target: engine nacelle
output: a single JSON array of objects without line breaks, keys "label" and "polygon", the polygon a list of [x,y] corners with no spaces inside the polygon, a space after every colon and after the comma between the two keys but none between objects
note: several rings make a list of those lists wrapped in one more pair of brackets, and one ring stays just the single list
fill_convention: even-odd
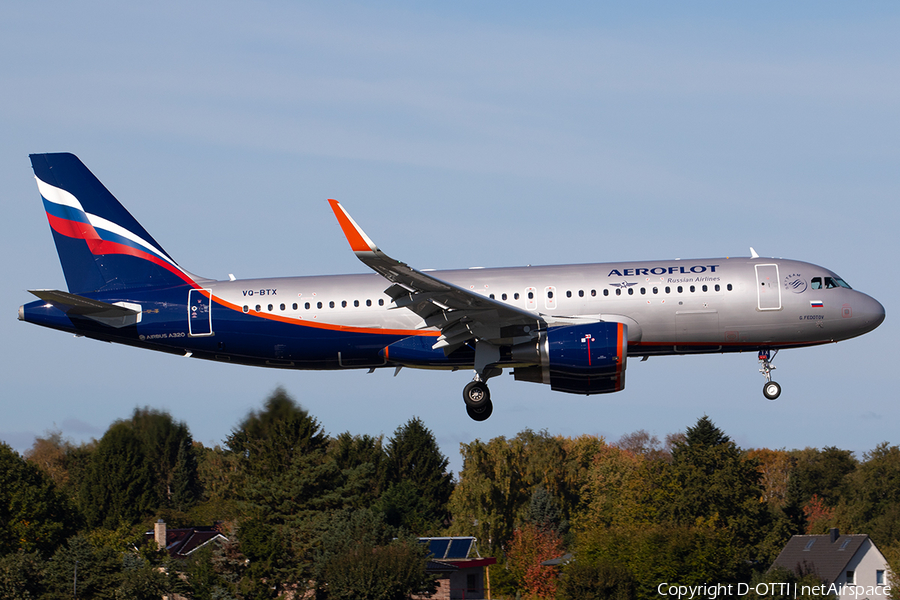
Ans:
[{"label": "engine nacelle", "polygon": [[552,390],[585,395],[620,391],[624,388],[627,351],[627,325],[615,322],[600,322],[587,324],[549,328],[537,342],[515,346],[512,350],[512,358],[519,362],[534,362],[535,366],[515,367],[514,379],[549,384]]}]

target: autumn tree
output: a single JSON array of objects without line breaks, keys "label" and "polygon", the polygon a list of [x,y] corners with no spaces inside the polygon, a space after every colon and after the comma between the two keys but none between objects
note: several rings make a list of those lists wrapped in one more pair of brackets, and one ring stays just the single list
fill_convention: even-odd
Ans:
[{"label": "autumn tree", "polygon": [[461,446],[463,469],[450,501],[453,523],[450,529],[453,534],[474,535],[489,547],[495,555],[501,554],[504,543],[510,539],[517,524],[524,521],[532,494],[537,487],[542,486],[559,501],[562,518],[568,520],[578,500],[579,479],[591,459],[590,455],[597,445],[584,439],[577,441],[551,436],[545,431],[539,432],[525,430],[512,439],[497,437],[486,443],[479,440]]},{"label": "autumn tree", "polygon": [[560,535],[553,529],[529,523],[525,523],[514,530],[507,554],[507,567],[517,582],[520,590],[532,597],[543,598],[554,598],[558,582],[558,572],[555,567],[541,565],[543,561],[561,557],[565,553]]}]

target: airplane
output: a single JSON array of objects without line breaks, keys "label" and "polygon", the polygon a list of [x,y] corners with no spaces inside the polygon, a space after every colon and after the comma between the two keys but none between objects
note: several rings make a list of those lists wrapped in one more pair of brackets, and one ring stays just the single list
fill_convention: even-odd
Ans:
[{"label": "airplane", "polygon": [[774,401],[782,389],[772,378],[773,360],[779,349],[807,347],[849,339],[876,329],[885,318],[885,309],[876,299],[853,289],[833,271],[806,262],[761,257],[751,248],[751,257],[693,259],[429,271],[417,270],[383,253],[336,200],[328,201],[354,254],[375,273],[217,281],[192,274],[178,265],[76,156],[67,152],[29,155],[69,290],[29,290],[40,299],[19,307],[20,320],[90,338],[213,361],[287,369],[377,369],[381,368],[472,369],[475,375],[462,392],[468,416],[480,422],[494,412],[487,381],[508,369],[516,380],[550,385],[551,390],[586,395],[622,391],[628,357],[744,352],[757,352],[765,397]]}]

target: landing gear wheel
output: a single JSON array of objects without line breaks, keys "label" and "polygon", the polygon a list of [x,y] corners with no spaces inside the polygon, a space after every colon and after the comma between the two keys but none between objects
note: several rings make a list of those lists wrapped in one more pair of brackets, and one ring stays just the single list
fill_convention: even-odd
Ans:
[{"label": "landing gear wheel", "polygon": [[477,409],[473,408],[468,405],[466,406],[466,410],[469,417],[475,421],[480,422],[487,420],[491,416],[493,409],[492,403],[489,399],[486,404],[483,404],[482,408]]},{"label": "landing gear wheel", "polygon": [[490,393],[486,384],[481,381],[472,381],[466,385],[463,391],[463,398],[468,408],[479,410],[490,404]]},{"label": "landing gear wheel", "polygon": [[766,398],[770,400],[774,400],[778,398],[781,392],[781,385],[773,381],[769,381],[764,385],[763,389],[763,393]]}]

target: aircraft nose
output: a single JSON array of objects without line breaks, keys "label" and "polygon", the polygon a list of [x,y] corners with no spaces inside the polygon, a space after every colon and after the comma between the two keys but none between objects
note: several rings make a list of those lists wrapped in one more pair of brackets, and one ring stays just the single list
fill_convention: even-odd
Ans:
[{"label": "aircraft nose", "polygon": [[885,320],[885,310],[882,304],[875,299],[866,295],[863,299],[858,308],[854,308],[866,328],[866,332],[873,330],[879,326]]}]

